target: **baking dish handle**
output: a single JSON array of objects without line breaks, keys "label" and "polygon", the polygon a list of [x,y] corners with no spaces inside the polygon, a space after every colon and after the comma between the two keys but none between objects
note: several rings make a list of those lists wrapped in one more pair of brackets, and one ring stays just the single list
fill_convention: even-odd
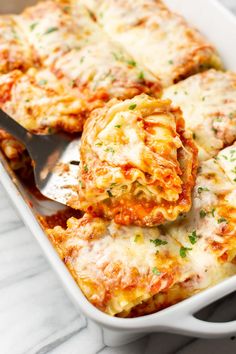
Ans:
[{"label": "baking dish handle", "polygon": [[167,316],[162,322],[165,326],[165,328],[168,332],[182,334],[204,338],[224,337],[234,335],[236,334],[236,320],[225,322],[212,322],[199,319],[195,317],[195,314],[207,306],[224,297],[230,294],[235,291],[236,287],[236,276],[234,276],[213,287],[204,292],[195,295],[195,300],[193,305],[191,298],[179,304],[181,308],[181,312],[179,309],[173,309],[172,317],[172,321],[170,321],[170,317]]},{"label": "baking dish handle", "polygon": [[169,332],[173,332],[181,334],[189,335],[201,338],[215,338],[231,336],[236,334],[236,320],[228,322],[210,322],[199,319],[190,314],[180,320],[175,321],[175,328],[171,328]]}]

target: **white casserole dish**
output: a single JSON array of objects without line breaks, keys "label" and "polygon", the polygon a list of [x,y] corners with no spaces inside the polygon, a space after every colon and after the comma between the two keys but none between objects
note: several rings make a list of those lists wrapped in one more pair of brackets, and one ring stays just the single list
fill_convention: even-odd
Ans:
[{"label": "white casserole dish", "polygon": [[[9,168],[5,158],[0,154],[0,179],[6,190],[19,212],[22,218],[40,244],[45,254],[61,280],[66,290],[78,309],[91,319],[103,327],[105,343],[111,346],[121,345],[132,341],[150,332],[169,332],[208,338],[232,335],[236,333],[236,321],[224,323],[211,323],[200,320],[194,317],[195,313],[209,304],[233,292],[236,288],[236,276],[232,277],[217,285],[171,307],[154,314],[143,317],[128,319],[117,318],[111,317],[101,312],[88,302],[52,246],[37,220],[36,213],[51,212],[58,210],[56,204],[49,202],[40,202],[30,195],[27,191],[17,180]],[[236,52],[233,48],[233,44],[236,43],[236,18],[215,0],[200,0],[196,1],[182,0],[165,0],[168,6],[172,9],[185,16],[188,21],[199,29],[215,45],[224,61],[226,68],[236,71]],[[25,0],[15,0],[16,7],[5,4],[0,4],[0,12],[11,11],[18,12],[20,3],[22,8],[30,3]],[[26,199],[33,203],[31,208]]]}]

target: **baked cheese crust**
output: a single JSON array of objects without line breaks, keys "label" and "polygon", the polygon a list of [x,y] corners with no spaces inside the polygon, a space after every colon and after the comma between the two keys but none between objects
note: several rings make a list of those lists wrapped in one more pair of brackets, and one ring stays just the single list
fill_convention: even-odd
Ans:
[{"label": "baked cheese crust", "polygon": [[4,75],[0,76],[0,107],[23,126],[30,131],[36,133],[51,133],[53,129],[57,130],[61,130],[72,133],[82,131],[84,122],[86,117],[86,107],[84,101],[77,96],[74,91],[61,82],[47,69],[40,70],[34,69],[30,69],[25,75],[20,71],[16,70]]},{"label": "baked cheese crust", "polygon": [[170,101],[161,101],[143,94],[130,100],[120,101],[111,101],[106,107],[94,111],[86,123],[81,142],[81,156],[80,173],[78,187],[78,198],[73,198],[70,203],[72,207],[84,210],[95,215],[104,216],[108,218],[114,218],[115,222],[122,224],[135,224],[141,226],[151,226],[161,224],[167,221],[175,220],[179,213],[186,212],[191,208],[191,191],[194,185],[196,170],[197,150],[192,139],[192,134],[184,130],[184,122],[180,111],[171,108]]},{"label": "baked cheese crust", "polygon": [[[157,293],[172,286],[181,277],[180,270],[181,259],[177,257],[179,248],[175,241],[168,237],[162,238],[159,229],[119,226],[113,222],[108,222],[103,219],[86,215],[81,219],[72,218],[68,220],[68,226],[66,230],[60,227],[56,227],[48,232],[49,237],[86,297],[94,305],[99,309],[113,316],[128,310]],[[163,244],[158,247],[159,254],[155,245],[156,240]]]},{"label": "baked cheese crust", "polygon": [[200,154],[200,158],[204,159],[216,156],[219,151],[226,146],[231,144],[236,138],[236,74],[232,72],[223,72],[212,69],[203,73],[197,74],[168,88],[164,91],[163,98],[165,99],[169,98],[175,106],[181,108],[187,126],[194,134],[195,141],[199,147]]},{"label": "baked cheese crust", "polygon": [[93,11],[96,16],[99,23],[111,38],[119,43],[132,55],[135,60],[148,68],[156,77],[160,78],[164,86],[168,86],[181,80],[197,72],[213,67],[220,68],[221,64],[220,60],[215,50],[205,38],[195,29],[188,25],[182,17],[172,12],[159,0],[102,0],[94,1],[80,0]]},{"label": "baked cheese crust", "polygon": [[29,41],[34,48],[43,65],[49,67],[59,78],[64,77],[70,82],[72,86],[76,86],[85,96],[86,100],[91,102],[96,101],[99,106],[99,100],[103,102],[115,97],[120,98],[130,98],[143,92],[148,93],[155,96],[160,95],[161,87],[160,82],[150,73],[136,62],[123,50],[117,45],[111,42],[107,35],[100,29],[84,7],[79,5],[74,1],[65,0],[63,1],[46,1],[38,4],[25,10],[21,16],[21,24]]},{"label": "baked cheese crust", "polygon": [[4,15],[6,16],[0,16],[0,74],[7,73],[15,69],[25,70],[36,63],[33,52],[28,44],[26,39],[17,22],[18,16]]}]

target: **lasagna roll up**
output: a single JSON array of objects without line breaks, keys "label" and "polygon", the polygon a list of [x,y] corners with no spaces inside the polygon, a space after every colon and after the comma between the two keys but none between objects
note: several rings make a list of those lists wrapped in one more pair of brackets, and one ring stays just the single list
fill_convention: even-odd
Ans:
[{"label": "lasagna roll up", "polygon": [[[161,291],[169,289],[181,277],[180,272],[181,260],[178,256],[178,244],[166,235],[164,239],[158,229],[129,226],[121,226],[100,218],[94,218],[86,214],[82,219],[72,218],[68,220],[66,230],[59,226],[47,231],[50,239],[81,289],[89,301],[99,309],[112,316],[128,312],[135,306],[150,298]],[[189,276],[187,270],[183,277]]]},{"label": "lasagna roll up", "polygon": [[[210,159],[201,163],[194,190],[193,197],[193,204],[190,213],[170,224],[162,227],[163,240],[165,238],[170,246],[169,240],[171,239],[172,245],[175,241],[179,248],[178,257],[182,260],[181,271],[182,279],[180,279],[171,287],[162,291],[128,311],[125,311],[119,315],[133,317],[152,313],[178,302],[210,287],[231,276],[235,276],[236,270],[236,156],[236,144],[222,150],[218,155],[216,159]],[[170,253],[173,254],[173,249],[166,246]]]},{"label": "lasagna roll up", "polygon": [[95,215],[104,216],[108,218],[114,218],[116,223],[125,224],[135,224],[141,226],[152,226],[176,219],[179,213],[187,212],[191,205],[191,191],[195,181],[197,152],[191,133],[185,131],[181,111],[172,109],[169,101],[161,101],[143,94],[130,100],[121,101],[113,100],[106,107],[94,111],[91,116],[86,122],[81,145],[81,156],[80,173],[78,187],[78,198],[74,197],[69,203],[72,207],[84,210]]},{"label": "lasagna roll up", "polygon": [[149,69],[156,77],[160,78],[163,85],[168,86],[181,80],[197,72],[213,67],[220,68],[221,64],[220,60],[215,50],[210,44],[197,30],[190,27],[182,17],[170,11],[161,0],[97,0],[82,0],[95,14],[99,23],[111,38],[121,44],[133,57],[137,61]]},{"label": "lasagna roll up", "polygon": [[86,115],[85,116],[86,106],[82,99],[79,98],[72,89],[59,80],[47,69],[38,70],[33,68],[24,73],[18,70],[13,71],[0,77],[0,97],[1,95],[0,107],[14,119],[28,130],[35,133],[50,133],[54,130],[62,130],[71,133],[79,132],[83,130],[83,125]]},{"label": "lasagna roll up", "polygon": [[198,248],[202,241],[204,240],[215,255],[219,264],[228,264],[226,263],[236,264],[236,177],[236,144],[226,148],[219,153],[216,158],[205,161],[201,164],[194,191],[192,211],[186,217],[181,219],[166,227],[166,232],[173,237],[180,239],[184,247],[189,248],[188,255],[191,259],[191,252]]},{"label": "lasagna roll up", "polygon": [[27,9],[21,14],[21,24],[28,39],[34,48],[44,66],[48,67],[60,78],[65,78],[73,87],[77,87],[79,91],[90,104],[91,111],[94,107],[100,106],[111,98],[115,97],[123,99],[132,97],[143,92],[154,95],[159,95],[161,88],[160,82],[150,73],[141,67],[123,50],[117,45],[111,42],[108,36],[102,31],[91,17],[85,7],[77,5],[75,1],[63,0],[65,1],[45,1]]},{"label": "lasagna roll up", "polygon": [[236,74],[232,72],[223,72],[212,69],[203,73],[197,74],[181,82],[166,89],[162,98],[171,99],[174,105],[182,110],[186,125],[194,134],[195,140],[200,149],[200,158],[205,159],[216,156],[219,151],[226,146],[232,144],[236,138]]}]

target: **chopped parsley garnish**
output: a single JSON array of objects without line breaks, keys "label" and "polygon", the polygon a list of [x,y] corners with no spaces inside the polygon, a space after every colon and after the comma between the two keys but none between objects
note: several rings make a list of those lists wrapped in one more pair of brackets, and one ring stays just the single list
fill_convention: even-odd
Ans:
[{"label": "chopped parsley garnish", "polygon": [[203,192],[204,191],[208,191],[210,190],[206,187],[199,187],[197,191],[198,191],[199,194]]},{"label": "chopped parsley garnish", "polygon": [[176,91],[175,90],[174,95],[177,95],[178,93],[178,91]]},{"label": "chopped parsley garnish", "polygon": [[109,147],[107,148],[103,151],[108,152],[115,153],[115,150],[113,148]]},{"label": "chopped parsley garnish", "polygon": [[64,6],[63,9],[65,12],[69,12],[70,10],[70,6]]},{"label": "chopped parsley garnish", "polygon": [[101,142],[99,142],[94,145],[96,146],[102,146],[104,144]]},{"label": "chopped parsley garnish", "polygon": [[183,93],[186,95],[188,95],[188,92],[186,91]]},{"label": "chopped parsley garnish", "polygon": [[211,211],[212,216],[214,217],[215,215],[215,209],[214,207]]},{"label": "chopped parsley garnish", "polygon": [[129,60],[127,61],[128,65],[135,67],[137,65],[135,61],[131,59],[132,60]]},{"label": "chopped parsley garnish", "polygon": [[33,22],[30,26],[30,31],[33,31],[36,27],[38,24],[36,21],[34,24]]},{"label": "chopped parsley garnish", "polygon": [[164,240],[158,239],[153,239],[155,240],[151,239],[150,242],[154,243],[155,246],[158,247],[156,246],[166,245],[168,242]]},{"label": "chopped parsley garnish", "polygon": [[171,65],[173,65],[173,60],[169,60],[168,63]]},{"label": "chopped parsley garnish", "polygon": [[183,247],[183,245],[180,249],[179,253],[181,257],[181,258],[185,258],[187,256],[187,252],[193,249],[191,248]]},{"label": "chopped parsley garnish", "polygon": [[85,57],[83,55],[80,59],[80,60],[81,65],[84,61]]},{"label": "chopped parsley garnish", "polygon": [[199,237],[196,232],[196,230],[195,230],[188,236],[191,243],[191,244],[195,245],[194,244],[198,241]]},{"label": "chopped parsley garnish", "polygon": [[88,173],[86,172],[88,172],[88,168],[87,163],[86,166],[85,164],[83,168],[84,172]]},{"label": "chopped parsley garnish", "polygon": [[222,217],[217,220],[218,224],[223,223],[223,222],[228,223],[227,219],[226,219],[223,217]]},{"label": "chopped parsley garnish", "polygon": [[136,104],[132,104],[129,106],[129,110],[134,110],[135,109],[137,105]]},{"label": "chopped parsley garnish", "polygon": [[153,267],[152,272],[154,273],[152,274],[159,275],[162,273],[156,268],[158,267]]},{"label": "chopped parsley garnish", "polygon": [[121,128],[121,125],[115,125],[115,128]]},{"label": "chopped parsley garnish", "polygon": [[109,190],[107,190],[107,193],[109,197],[113,197],[113,195],[111,191]]},{"label": "chopped parsley garnish", "polygon": [[236,165],[233,170],[231,171],[236,174]]},{"label": "chopped parsley garnish", "polygon": [[207,212],[203,209],[201,209],[199,215],[200,213],[200,218],[204,218],[207,214]]},{"label": "chopped parsley garnish", "polygon": [[59,30],[58,29],[57,27],[52,27],[48,28],[48,29],[44,34],[46,35],[52,33]]},{"label": "chopped parsley garnish", "polygon": [[206,97],[202,97],[202,101],[205,101]]},{"label": "chopped parsley garnish", "polygon": [[47,80],[41,79],[43,80],[41,80],[37,83],[41,86],[46,85],[47,84]]},{"label": "chopped parsley garnish", "polygon": [[144,80],[144,75],[143,71],[141,71],[138,76],[139,81],[140,80]]}]

